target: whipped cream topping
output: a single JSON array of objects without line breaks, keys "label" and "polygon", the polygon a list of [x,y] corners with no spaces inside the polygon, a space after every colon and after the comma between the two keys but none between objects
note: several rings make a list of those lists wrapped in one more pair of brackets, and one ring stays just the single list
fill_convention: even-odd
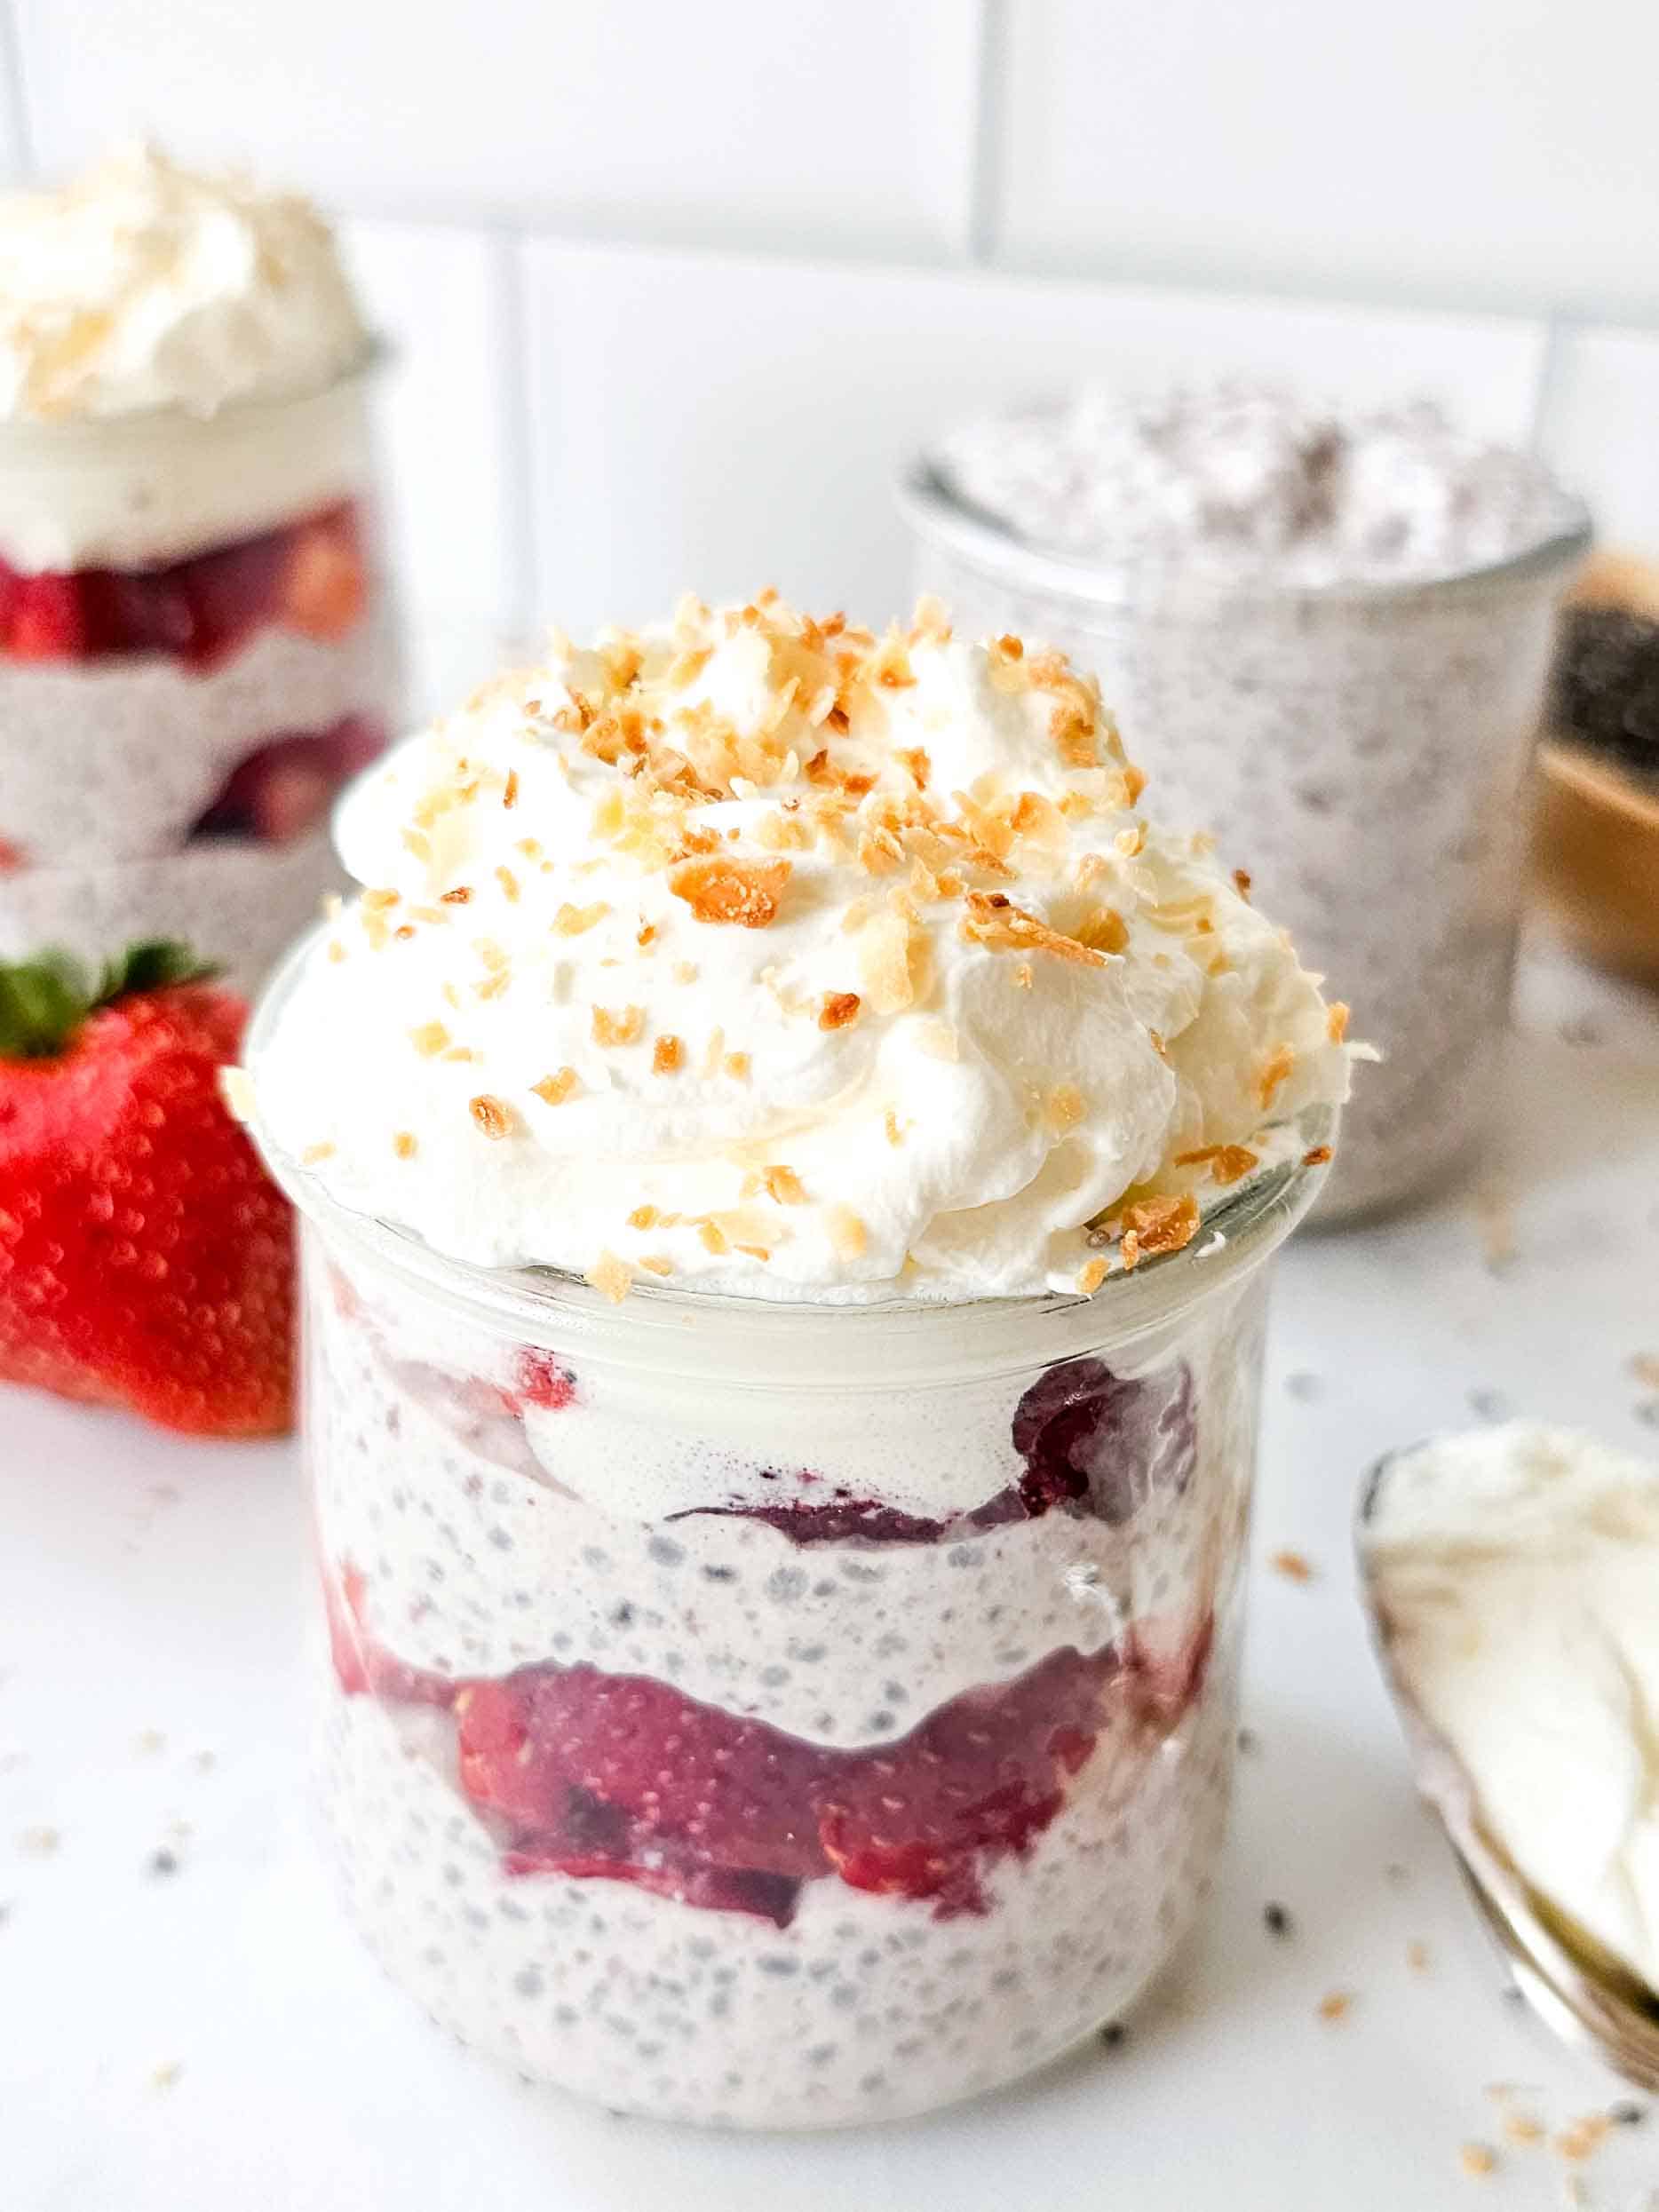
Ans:
[{"label": "whipped cream topping", "polygon": [[934,465],[957,495],[1034,545],[1127,570],[1195,566],[1218,578],[1319,588],[1340,582],[1417,581],[1485,567],[1524,551],[1571,522],[1576,508],[1531,456],[1465,436],[1428,400],[1347,416],[1273,385],[1226,382],[1143,396],[1084,391],[1067,402],[970,422],[941,443]]},{"label": "whipped cream topping", "polygon": [[557,1265],[620,1296],[634,1280],[690,1282],[780,1298],[965,1297],[1095,1288],[1108,1272],[1187,1242],[1216,1195],[1298,1143],[1295,1116],[1347,1090],[1344,1019],[1202,839],[1152,831],[1134,809],[1141,784],[1091,682],[1020,640],[958,641],[936,604],[887,638],[794,614],[769,594],[740,610],[684,603],[671,625],[577,649],[558,638],[545,665],[488,686],[458,715],[405,743],[347,796],[337,828],[343,860],[363,889],[308,949],[249,1072],[264,1140],[349,1207],[403,1225],[444,1253],[480,1265]]},{"label": "whipped cream topping", "polygon": [[1393,1668],[1471,1782],[1486,1825],[1531,1884],[1659,1991],[1659,1466],[1609,1449],[1584,1436],[1538,1424],[1516,1423],[1432,1441],[1391,1463],[1379,1484],[1363,1541]]},{"label": "whipped cream topping", "polygon": [[188,171],[147,147],[118,152],[57,192],[0,194],[0,421],[116,416],[165,407],[208,416],[234,400],[285,398],[321,390],[365,357],[369,337],[327,224],[303,197],[260,192],[242,176]]}]

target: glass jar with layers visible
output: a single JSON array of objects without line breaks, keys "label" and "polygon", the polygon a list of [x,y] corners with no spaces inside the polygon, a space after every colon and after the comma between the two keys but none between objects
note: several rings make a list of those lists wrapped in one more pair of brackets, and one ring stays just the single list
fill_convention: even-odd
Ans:
[{"label": "glass jar with layers visible", "polygon": [[1226,859],[1246,868],[1263,908],[1290,929],[1305,959],[1338,978],[1353,1000],[1354,1032],[1382,1052],[1344,1119],[1344,1153],[1316,1217],[1323,1221],[1380,1212],[1430,1190],[1471,1156],[1487,1128],[1497,1088],[1524,879],[1532,750],[1540,719],[1558,602],[1589,543],[1582,509],[1557,536],[1500,567],[1433,582],[1295,589],[1222,584],[1181,572],[1154,587],[1035,551],[964,504],[925,463],[906,476],[900,502],[916,540],[917,583],[945,597],[962,631],[1044,638],[1096,675],[1167,821],[1220,825]]},{"label": "glass jar with layers visible", "polygon": [[306,397],[236,403],[205,419],[179,409],[0,427],[0,958],[57,943],[98,958],[119,943],[155,933],[185,936],[244,984],[255,982],[336,879],[325,819],[337,790],[382,748],[401,711],[392,611],[377,545],[371,366]]},{"label": "glass jar with layers visible", "polygon": [[353,1915],[393,1976],[445,2026],[524,2073],[655,2117],[751,2127],[836,2125],[918,2112],[1013,2079],[1116,2016],[1166,1961],[1207,1891],[1226,1807],[1268,1257],[1317,1191],[1318,1160],[1265,1177],[1221,1208],[1211,1233],[1084,1298],[831,1309],[638,1288],[619,1306],[560,1276],[469,1270],[337,1208],[301,1168],[276,1163],[305,1219],[305,1421],[327,1613],[325,1808]]}]

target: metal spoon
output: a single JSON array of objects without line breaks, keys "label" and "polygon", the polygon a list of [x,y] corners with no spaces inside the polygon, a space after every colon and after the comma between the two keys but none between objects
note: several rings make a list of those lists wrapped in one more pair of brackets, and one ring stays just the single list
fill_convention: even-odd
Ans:
[{"label": "metal spoon", "polygon": [[1380,1663],[1405,1734],[1419,1791],[1440,1820],[1453,1847],[1461,1873],[1485,1925],[1510,1968],[1516,1987],[1537,2016],[1561,2040],[1593,2052],[1623,2078],[1648,2092],[1659,2093],[1659,1994],[1531,1883],[1484,1825],[1471,1780],[1449,1744],[1432,1727],[1393,1658],[1388,1613],[1374,1568],[1367,1532],[1391,1471],[1403,1452],[1378,1462],[1364,1488],[1357,1518],[1357,1544],[1361,1585]]}]

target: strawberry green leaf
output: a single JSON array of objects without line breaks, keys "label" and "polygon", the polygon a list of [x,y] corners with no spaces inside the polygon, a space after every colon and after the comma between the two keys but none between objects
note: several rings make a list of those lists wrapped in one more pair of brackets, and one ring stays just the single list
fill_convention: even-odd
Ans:
[{"label": "strawberry green leaf", "polygon": [[179,940],[159,939],[133,942],[120,956],[105,963],[93,1003],[101,1008],[123,998],[193,982],[210,980],[220,971],[214,964],[201,960],[188,945]]},{"label": "strawberry green leaf", "polygon": [[28,963],[0,964],[0,1059],[50,1058],[65,1051],[89,1014],[131,996],[212,979],[218,969],[198,959],[189,947],[177,940],[154,940],[137,942],[106,964],[94,982],[81,962],[60,949],[48,949]]},{"label": "strawberry green leaf", "polygon": [[64,1049],[91,1009],[91,995],[84,968],[68,954],[56,949],[44,952],[28,963],[0,964],[0,1058],[50,1058]]}]

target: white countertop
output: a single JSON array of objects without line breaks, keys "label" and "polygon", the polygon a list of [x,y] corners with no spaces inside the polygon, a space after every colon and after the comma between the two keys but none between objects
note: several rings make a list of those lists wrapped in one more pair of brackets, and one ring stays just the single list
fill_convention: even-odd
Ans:
[{"label": "white countertop", "polygon": [[[936,2119],[830,2137],[714,2137],[624,2120],[525,2086],[450,2044],[381,1978],[338,1915],[307,1827],[298,1644],[309,1605],[306,1512],[292,1447],[196,1447],[46,1399],[0,1392],[0,2212],[907,2212],[925,2203],[972,2212],[1435,2212],[1444,2206],[1659,2208],[1659,2105],[1576,2168],[1553,2149],[1507,2145],[1490,2084],[1517,2082],[1552,2129],[1630,2094],[1588,2062],[1555,2048],[1512,2002],[1411,1784],[1353,1595],[1348,1528],[1357,1483],[1384,1450],[1436,1428],[1520,1413],[1593,1427],[1615,1444],[1659,1454],[1659,1396],[1629,1364],[1659,1351],[1659,1003],[1589,978],[1546,946],[1528,963],[1504,1138],[1477,1205],[1467,1190],[1409,1223],[1299,1241],[1282,1263],[1269,1360],[1245,1715],[1252,1735],[1219,1896],[1182,1965],[1111,2049],[1089,2049],[1022,2087]],[[1317,1574],[1298,1584],[1264,1564],[1283,1548],[1306,1554]],[[1501,2152],[1485,2180],[1459,2170],[1465,2141]],[[1355,2000],[1335,2025],[1317,2016],[1332,1990]],[[1263,1927],[1268,1899],[1293,1915],[1286,1938]]]}]

